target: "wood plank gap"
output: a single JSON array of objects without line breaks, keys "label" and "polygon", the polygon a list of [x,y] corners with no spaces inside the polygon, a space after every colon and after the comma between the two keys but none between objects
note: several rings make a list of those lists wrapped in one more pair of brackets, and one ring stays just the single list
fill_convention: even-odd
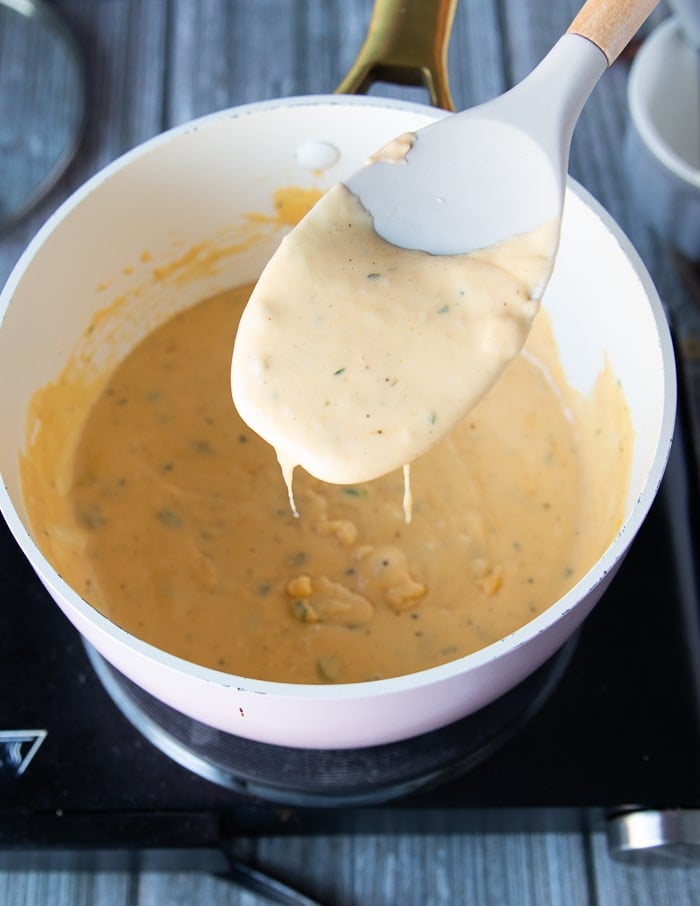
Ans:
[{"label": "wood plank gap", "polygon": [[164,19],[164,49],[165,63],[163,70],[161,90],[162,89],[159,118],[160,122],[160,131],[165,131],[171,127],[171,121],[170,101],[172,86],[173,56],[174,22],[173,4],[176,0],[166,0]]},{"label": "wood plank gap", "polygon": [[[505,7],[506,0],[496,0],[495,8],[496,10],[496,18],[498,25],[498,30],[501,36],[502,46],[506,48],[511,45],[511,38],[508,18]],[[501,60],[504,82],[507,89],[514,85],[515,78],[510,61],[510,55],[506,53],[502,53]]]},{"label": "wood plank gap", "polygon": [[597,877],[595,866],[595,855],[593,849],[592,832],[589,830],[582,832],[582,844],[584,860],[584,867],[587,883],[590,906],[600,906],[600,902],[598,894]]}]

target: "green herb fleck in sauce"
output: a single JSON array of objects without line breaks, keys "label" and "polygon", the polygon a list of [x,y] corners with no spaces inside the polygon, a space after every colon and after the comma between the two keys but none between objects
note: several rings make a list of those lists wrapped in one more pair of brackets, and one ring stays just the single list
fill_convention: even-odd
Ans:
[{"label": "green herb fleck in sauce", "polygon": [[342,494],[349,497],[360,498],[364,498],[368,496],[368,492],[365,488],[351,487],[343,487],[341,491]]},{"label": "green herb fleck in sauce", "polygon": [[320,678],[326,682],[336,682],[340,680],[342,673],[342,665],[339,659],[334,656],[330,656],[319,659],[317,663],[317,673]]},{"label": "green herb fleck in sauce", "polygon": [[291,603],[292,616],[299,621],[305,623],[317,623],[319,618],[315,610],[307,599],[299,598],[293,600]]},{"label": "green herb fleck in sauce", "polygon": [[180,527],[183,523],[183,519],[174,511],[169,508],[163,508],[157,512],[157,519],[164,525],[174,528]]},{"label": "green herb fleck in sauce", "polygon": [[105,524],[106,520],[99,504],[92,504],[82,508],[79,514],[80,522],[87,528],[93,530]]}]

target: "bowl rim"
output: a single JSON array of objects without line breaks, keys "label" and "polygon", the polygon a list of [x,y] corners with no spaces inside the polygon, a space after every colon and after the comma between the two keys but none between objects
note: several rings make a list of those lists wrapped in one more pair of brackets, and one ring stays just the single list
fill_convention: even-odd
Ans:
[{"label": "bowl rim", "polygon": [[648,151],[668,170],[681,181],[695,188],[700,188],[700,168],[695,168],[669,147],[649,113],[647,93],[642,87],[647,67],[656,56],[667,57],[667,45],[677,40],[686,42],[681,24],[676,16],[671,16],[654,29],[650,35],[641,46],[631,66],[627,86],[627,98],[631,121]]},{"label": "bowl rim", "polygon": [[[163,668],[202,682],[263,695],[320,702],[368,698],[433,686],[490,664],[523,647],[567,617],[618,565],[644,520],[655,497],[668,461],[675,423],[676,393],[675,361],[669,327],[658,293],[637,251],[611,216],[582,186],[569,177],[568,186],[612,234],[642,284],[654,320],[663,367],[663,407],[656,446],[645,485],[621,527],[599,560],[565,595],[532,620],[490,645],[450,662],[413,673],[373,681],[326,685],[307,685],[262,680],[229,673],[201,666],[157,647],[124,630],[81,597],[52,566],[28,532],[12,500],[0,471],[0,511],[18,544],[52,597],[56,594],[85,621],[129,651]],[[340,95],[310,95],[268,100],[225,109],[187,122],[159,134],[130,150],[97,172],[62,203],[33,238],[15,265],[0,295],[0,329],[15,290],[39,247],[81,200],[130,163],[169,141],[223,119],[259,114],[283,108],[322,105],[389,108],[440,118],[447,112],[413,102],[375,97]]]}]

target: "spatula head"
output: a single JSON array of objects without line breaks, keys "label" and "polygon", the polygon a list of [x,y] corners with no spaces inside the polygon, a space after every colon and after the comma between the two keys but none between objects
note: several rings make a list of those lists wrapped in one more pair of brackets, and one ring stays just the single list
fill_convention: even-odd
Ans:
[{"label": "spatula head", "polygon": [[586,98],[608,65],[604,54],[593,43],[577,35],[564,35],[531,75],[500,97],[466,111],[446,117],[416,132],[405,157],[389,152],[389,161],[380,154],[344,182],[372,217],[377,234],[394,245],[443,255],[462,254],[489,247],[513,236],[527,233],[561,216],[572,132]]},{"label": "spatula head", "polygon": [[402,159],[374,160],[347,179],[346,183],[372,217],[376,232],[393,245],[440,255],[461,254],[494,245],[514,235],[526,233],[559,216],[562,208],[564,187],[560,155],[551,154],[535,139],[517,126],[481,112],[477,109],[448,117],[415,133],[410,148]]}]

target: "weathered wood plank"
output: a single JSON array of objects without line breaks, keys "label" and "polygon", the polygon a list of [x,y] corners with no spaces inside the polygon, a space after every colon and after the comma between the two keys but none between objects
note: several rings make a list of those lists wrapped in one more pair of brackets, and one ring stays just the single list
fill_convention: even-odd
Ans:
[{"label": "weathered wood plank", "polygon": [[481,0],[460,0],[455,16],[448,58],[448,70],[456,109],[465,109],[484,102],[499,95],[509,87],[507,70],[505,64],[505,49],[499,24],[498,3],[485,3]]},{"label": "weathered wood plank", "polygon": [[0,902],[5,906],[72,906],[132,906],[136,893],[136,877],[127,872],[109,873],[56,871],[36,870],[38,871],[0,872]]},{"label": "weathered wood plank", "polygon": [[[502,906],[540,906],[544,903],[565,903],[575,906],[589,905],[583,842],[578,835],[514,834],[510,835],[401,836],[378,836],[315,838],[262,838],[254,844],[256,866],[319,902],[330,904],[371,904],[375,906],[393,906],[397,903],[443,906],[497,903]],[[138,906],[154,906],[167,901],[176,906],[206,895],[206,901],[216,906],[237,901],[230,890],[220,883],[190,875],[169,876],[153,873],[141,875]],[[240,902],[258,903],[248,893]]]},{"label": "weathered wood plank", "polygon": [[134,906],[193,906],[193,904],[206,904],[210,906],[264,906],[269,906],[270,900],[256,894],[251,893],[228,881],[196,873],[165,874],[154,872],[144,872],[137,878],[136,898],[132,901]]},{"label": "weathered wood plank", "polygon": [[261,839],[257,848],[258,863],[281,874],[323,902],[389,905],[399,903],[445,906],[494,903],[517,906],[539,906],[544,903],[565,902],[571,906],[588,904],[585,859],[582,840],[578,835],[518,834],[501,835],[403,836],[366,836],[325,841]]},{"label": "weathered wood plank", "polygon": [[224,0],[183,0],[173,6],[167,110],[169,123],[176,124],[230,106],[299,92],[302,79],[300,58],[303,51],[297,38],[301,5],[298,1],[281,3],[277,0],[244,0],[234,3]]},{"label": "weathered wood plank", "polygon": [[79,183],[123,152],[163,129],[163,99],[166,62],[168,0],[149,0],[145,3],[132,0],[102,0],[94,5],[81,0],[61,0],[59,7],[78,37],[85,52],[90,96],[90,116],[81,152],[76,162],[74,181]]}]

